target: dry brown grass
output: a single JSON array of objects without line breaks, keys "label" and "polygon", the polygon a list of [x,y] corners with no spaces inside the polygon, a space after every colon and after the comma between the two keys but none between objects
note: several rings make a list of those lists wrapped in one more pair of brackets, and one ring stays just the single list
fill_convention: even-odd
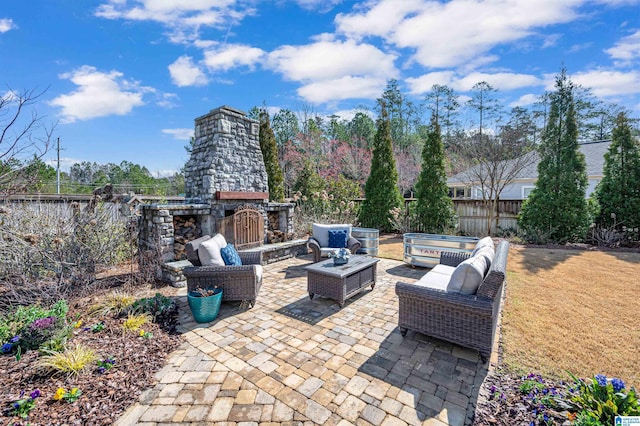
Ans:
[{"label": "dry brown grass", "polygon": [[[529,248],[511,245],[507,270],[506,300],[503,310],[502,334],[503,338],[503,362],[512,369],[524,373],[533,372],[569,380],[567,370],[583,378],[599,373],[622,378],[627,385],[640,386],[640,300],[638,296],[640,271],[640,253],[589,251],[567,249]],[[380,236],[379,257],[402,260],[403,252],[402,240],[391,236]]]},{"label": "dry brown grass", "polygon": [[505,365],[525,372],[531,371],[567,379],[567,370],[583,378],[599,373],[621,378],[628,384],[640,386],[640,333],[638,327],[640,323],[640,304],[638,300],[638,278],[640,274],[640,253],[629,253],[517,247],[511,247],[508,263],[508,279],[502,329]]}]

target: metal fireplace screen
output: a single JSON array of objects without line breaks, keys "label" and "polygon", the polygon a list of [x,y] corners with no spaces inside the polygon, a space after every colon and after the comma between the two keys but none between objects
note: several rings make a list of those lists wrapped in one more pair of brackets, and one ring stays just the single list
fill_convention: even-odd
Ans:
[{"label": "metal fireplace screen", "polygon": [[238,250],[261,246],[264,241],[264,219],[262,214],[258,209],[242,207],[236,210],[234,214],[218,221],[218,232],[222,233],[227,241],[232,242]]}]

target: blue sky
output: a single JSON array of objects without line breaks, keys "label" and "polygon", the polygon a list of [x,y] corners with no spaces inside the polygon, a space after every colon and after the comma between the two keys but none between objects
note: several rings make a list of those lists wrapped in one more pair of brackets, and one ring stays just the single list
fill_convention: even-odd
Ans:
[{"label": "blue sky", "polygon": [[246,110],[264,103],[273,111],[283,107],[296,111],[307,109],[323,115],[337,113],[348,119],[359,106],[372,107],[391,77],[418,103],[434,84],[447,84],[463,96],[477,82],[486,81],[495,87],[505,106],[530,105],[538,95],[552,87],[554,76],[563,64],[574,82],[593,89],[595,95],[629,108],[637,118],[640,114],[640,0],[377,0],[367,1],[309,0],[2,0],[0,11],[0,96],[7,96],[8,90],[47,89],[34,108],[50,122],[58,121],[55,136],[61,137],[63,165],[81,161],[114,162],[125,160],[144,165],[157,174],[179,169],[188,158],[183,148],[193,130],[193,119],[223,104]]}]

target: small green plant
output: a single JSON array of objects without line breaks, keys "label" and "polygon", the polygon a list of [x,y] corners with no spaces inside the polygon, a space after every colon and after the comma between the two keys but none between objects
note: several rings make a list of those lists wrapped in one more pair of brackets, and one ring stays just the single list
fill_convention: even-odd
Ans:
[{"label": "small green plant", "polygon": [[626,392],[624,381],[616,378],[609,379],[605,376],[600,374],[589,380],[578,379],[570,373],[571,377],[574,381],[578,391],[570,398],[578,413],[576,425],[585,426],[613,425],[616,416],[640,416],[640,405],[633,387]]},{"label": "small green plant", "polygon": [[103,330],[104,330],[105,326],[104,321],[101,321],[101,322],[93,324],[90,328],[93,333],[97,333]]},{"label": "small green plant", "polygon": [[54,400],[59,401],[63,400],[69,403],[74,402],[79,399],[82,394],[81,390],[77,388],[72,388],[69,392],[64,389],[65,388],[59,387],[53,397]]},{"label": "small green plant", "polygon": [[72,326],[66,326],[57,331],[52,337],[52,338],[40,345],[39,350],[42,355],[48,351],[62,352],[65,350],[68,340],[73,334],[73,330]]},{"label": "small green plant", "polygon": [[91,315],[106,316],[111,315],[117,317],[128,311],[131,306],[133,305],[136,300],[134,296],[128,293],[120,291],[113,291],[110,295],[106,295],[102,301],[91,307],[90,312]]},{"label": "small green plant", "polygon": [[125,331],[129,331],[134,332],[138,331],[142,326],[153,321],[150,315],[146,313],[136,314],[132,314],[130,313],[127,318],[124,322],[122,326]]},{"label": "small green plant", "polygon": [[154,297],[138,299],[132,306],[132,310],[135,312],[145,312],[153,316],[153,322],[158,324],[162,329],[171,333],[175,333],[178,322],[178,307],[175,301],[157,292]]},{"label": "small green plant", "polygon": [[23,306],[19,306],[14,310],[3,316],[0,320],[0,342],[6,342],[13,337],[19,335],[27,327],[35,321],[41,319],[48,317],[55,317],[62,320],[65,319],[68,311],[68,306],[65,300],[60,300],[47,309],[37,305]]},{"label": "small green plant", "polygon": [[28,397],[25,398],[25,390],[21,391],[20,399],[12,403],[12,408],[8,411],[12,415],[17,416],[23,419],[27,419],[30,412],[35,406],[35,400],[42,395],[39,389],[36,389],[30,393]]},{"label": "small green plant", "polygon": [[38,365],[42,368],[70,376],[74,376],[79,374],[89,366],[93,364],[97,359],[95,352],[91,349],[79,344],[74,347],[68,349],[64,352],[46,351]]},{"label": "small green plant", "polygon": [[111,369],[115,364],[115,360],[111,357],[106,357],[108,358],[102,359],[97,361],[97,366],[98,366],[97,370],[99,374],[102,374]]},{"label": "small green plant", "polygon": [[519,389],[520,393],[524,395],[530,394],[534,389],[540,391],[545,390],[545,385],[539,381],[531,378],[527,378],[520,384]]}]

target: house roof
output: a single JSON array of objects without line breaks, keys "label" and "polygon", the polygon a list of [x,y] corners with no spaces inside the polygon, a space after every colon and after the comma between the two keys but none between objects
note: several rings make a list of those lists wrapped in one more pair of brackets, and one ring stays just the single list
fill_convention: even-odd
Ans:
[{"label": "house roof", "polygon": [[[604,155],[608,150],[612,141],[608,140],[587,142],[579,144],[579,149],[585,156],[587,177],[600,177],[603,175],[604,161]],[[515,180],[536,180],[538,176],[538,172],[537,168],[540,160],[538,152],[531,153],[531,161],[516,175]],[[471,174],[467,169],[447,179],[447,184],[467,183]]]}]

